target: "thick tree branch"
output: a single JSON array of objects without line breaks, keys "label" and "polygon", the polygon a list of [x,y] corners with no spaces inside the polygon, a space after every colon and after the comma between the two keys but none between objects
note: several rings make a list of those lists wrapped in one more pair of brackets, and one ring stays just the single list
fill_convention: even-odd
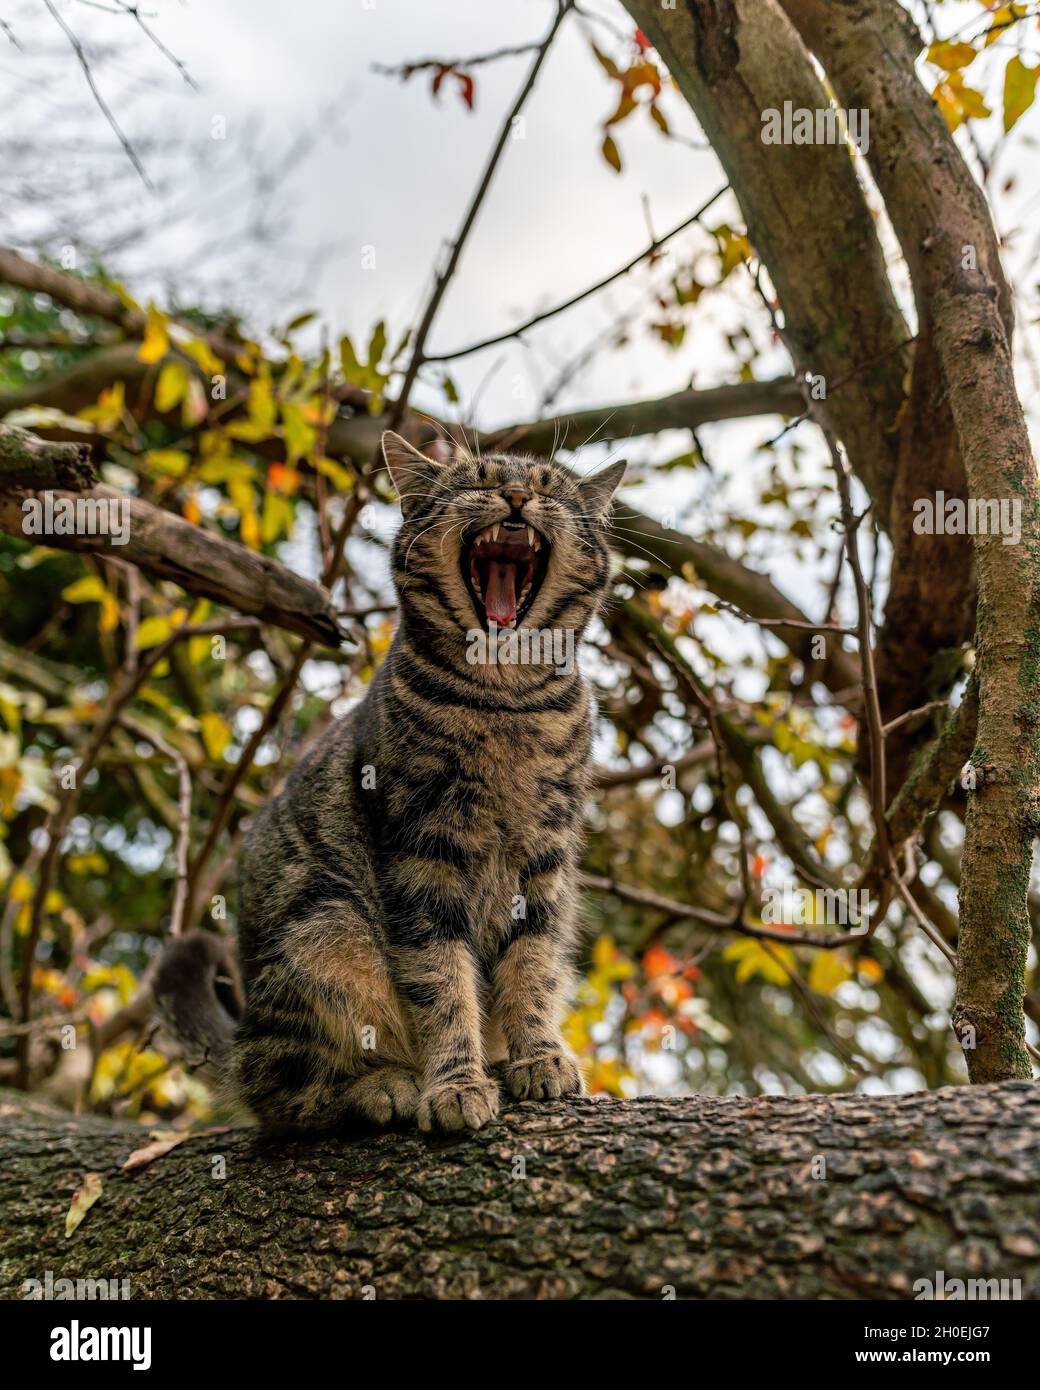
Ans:
[{"label": "thick tree branch", "polygon": [[[763,115],[770,110],[782,111],[785,103],[811,110],[828,108],[828,97],[797,34],[775,0],[693,0],[667,9],[656,0],[626,0],[626,8],[657,49],[696,115],[722,165],[746,219],[749,238],[767,268],[783,307],[786,329],[800,358],[828,383],[828,415],[850,454],[855,471],[878,505],[879,524],[885,527],[896,454],[891,430],[902,402],[907,330],[890,285],[876,228],[843,144],[802,145],[765,142]],[[852,373],[848,387],[831,394],[830,387]]]},{"label": "thick tree branch", "polygon": [[90,487],[96,480],[96,473],[91,461],[89,445],[84,444],[44,441],[30,431],[0,423],[0,488],[24,487],[29,488],[64,488],[77,490]]},{"label": "thick tree branch", "polygon": [[[913,1299],[918,1278],[1021,1279],[1023,1300],[1040,1297],[1036,1186],[1040,1155],[1040,1090],[1021,1083],[890,1096],[586,1099],[518,1105],[476,1136],[431,1140],[413,1131],[317,1141],[265,1141],[249,1130],[191,1138],[137,1172],[122,1166],[143,1141],[141,1127],[59,1113],[14,1095],[0,1105],[6,1195],[0,1244],[1,1296],[23,1298],[26,1279],[98,1276],[128,1279],[132,1299],[356,1298],[485,1299],[684,1298]],[[64,1216],[87,1171],[100,1174],[103,1192],[71,1240],[64,1235]],[[223,1157],[223,1178],[215,1179],[214,1155]]]},{"label": "thick tree branch", "polygon": [[338,647],[344,637],[328,592],[276,562],[235,542],[224,540],[172,513],[102,485],[77,494],[55,491],[50,494],[51,506],[106,503],[120,506],[125,516],[127,543],[117,545],[115,535],[103,533],[44,534],[37,537],[25,529],[28,518],[23,503],[34,495],[15,491],[0,492],[0,529],[20,539],[33,540],[52,547],[103,556],[133,564],[158,577],[172,580],[190,593],[201,595],[326,645]]},{"label": "thick tree branch", "polygon": [[516,424],[479,435],[480,448],[509,448],[536,453],[549,451],[554,447],[573,449],[595,441],[620,439],[672,429],[693,429],[709,422],[771,414],[792,415],[801,411],[804,400],[798,383],[792,376],[769,380],[734,383],[712,388],[682,391],[661,398],[610,406],[597,407],[555,417]]}]

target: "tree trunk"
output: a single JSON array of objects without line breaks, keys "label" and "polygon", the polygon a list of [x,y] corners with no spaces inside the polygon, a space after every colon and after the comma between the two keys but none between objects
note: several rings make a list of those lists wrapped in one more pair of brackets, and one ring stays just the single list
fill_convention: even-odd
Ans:
[{"label": "tree trunk", "polygon": [[[922,338],[934,351],[965,471],[969,499],[1021,509],[1021,535],[979,534],[973,540],[978,581],[977,666],[979,709],[962,865],[955,1027],[973,1080],[985,1082],[1032,1075],[1024,1040],[1023,1000],[1030,935],[1027,901],[1040,798],[1040,492],[1025,419],[1016,393],[1011,348],[1012,307],[989,211],[937,107],[916,76],[913,63],[924,43],[897,0],[862,0],[855,12],[817,0],[784,0],[787,8],[820,59],[846,108],[867,108],[878,117],[868,158],[912,275]],[[916,537],[916,548],[943,574],[950,568],[934,537]],[[927,498],[932,488],[916,473],[908,495]],[[885,110],[901,112],[900,121],[884,120]]]},{"label": "tree trunk", "polygon": [[[24,1297],[23,1281],[65,1278],[127,1279],[132,1298],[801,1298],[912,1298],[917,1279],[1021,1279],[1023,1298],[1040,1297],[1040,1091],[1025,1083],[884,1096],[588,1100],[514,1106],[505,1119],[470,1137],[428,1139],[414,1132],[278,1143],[245,1129],[193,1137],[135,1172],[120,1167],[147,1138],[139,1126],[59,1113],[12,1094],[0,1104],[6,1190],[0,1228],[0,1297]],[[101,1176],[102,1193],[71,1238],[64,1236],[65,1213],[88,1172]]]}]

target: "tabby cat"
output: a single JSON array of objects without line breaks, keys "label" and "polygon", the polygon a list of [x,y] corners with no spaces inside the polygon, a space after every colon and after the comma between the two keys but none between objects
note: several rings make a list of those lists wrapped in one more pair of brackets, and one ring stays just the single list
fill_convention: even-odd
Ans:
[{"label": "tabby cat", "polygon": [[575,884],[589,771],[592,713],[588,687],[575,665],[487,659],[529,629],[580,636],[604,596],[608,573],[606,520],[623,461],[582,480],[556,462],[504,454],[435,462],[389,431],[382,450],[401,501],[403,521],[391,553],[400,619],[394,640],[364,699],[299,761],[281,794],[255,818],[242,860],[239,953],[245,992],[244,1015],[235,1022],[234,978],[217,937],[197,932],[171,945],[157,973],[156,996],[171,1026],[227,1068],[238,1096],[267,1129],[328,1129],[357,1118],[380,1124],[415,1118],[423,1131],[478,1129],[499,1111],[499,1080],[512,1097],[541,1099],[582,1092],[582,1079],[559,1031],[574,947]]}]

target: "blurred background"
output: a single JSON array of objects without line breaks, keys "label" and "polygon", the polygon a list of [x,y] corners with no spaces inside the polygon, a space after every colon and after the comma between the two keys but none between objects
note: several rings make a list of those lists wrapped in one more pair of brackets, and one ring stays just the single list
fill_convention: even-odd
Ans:
[{"label": "blurred background", "polygon": [[[0,243],[117,295],[146,315],[140,384],[68,390],[69,377],[121,341],[126,326],[0,276],[0,416],[59,438],[101,438],[104,481],[312,580],[328,574],[330,534],[345,541],[332,592],[348,641],[300,655],[300,636],[268,624],[175,643],[143,680],[85,778],[38,908],[40,829],[61,804],[56,771],[76,761],[124,673],[183,626],[218,622],[221,605],[114,562],[0,536],[0,884],[6,896],[0,1080],[21,1076],[65,1103],[185,1125],[211,1112],[205,1082],[170,1049],[141,1006],[150,962],[173,917],[186,851],[196,920],[234,930],[236,856],[245,824],[311,739],[362,695],[393,634],[386,548],[398,515],[385,478],[360,502],[362,459],[324,449],[333,422],[375,412],[399,389],[414,329],[498,134],[555,12],[548,0],[320,0],[141,4],[27,1],[1,7]],[[772,925],[763,906],[806,886],[791,846],[808,846],[833,883],[850,887],[870,854],[870,807],[856,770],[856,706],[769,632],[725,608],[694,561],[666,566],[644,546],[647,516],[768,579],[814,623],[855,621],[829,462],[814,427],[776,412],[682,428],[636,429],[624,407],[685,390],[770,380],[792,370],[769,317],[770,294],[717,160],[661,64],[619,3],[591,0],[568,16],[516,124],[432,329],[410,404],[464,439],[594,408],[617,428],[566,433],[563,452],[581,472],[626,455],[613,605],[582,655],[600,701],[578,996],[567,1030],[595,1089],[616,1094],[906,1090],[963,1080],[963,1062],[948,1023],[953,979],[946,960],[896,902],[868,938],[835,950],[796,940],[843,930],[808,906],[786,942],[732,927]],[[921,57],[929,89],[956,79],[943,107],[990,199],[1017,301],[1019,390],[1034,429],[1040,388],[1035,76],[1040,32],[1033,10],[974,3],[909,4],[929,43],[971,43],[976,53],[959,67]],[[954,932],[961,821],[956,798],[927,828],[917,887],[933,920]],[[245,416],[197,395],[167,356],[177,323],[203,376],[222,369],[214,334],[239,345]],[[734,730],[729,772],[715,756],[703,705],[683,686],[682,663]],[[868,520],[859,537],[877,609],[884,608],[888,544]],[[32,941],[34,1028],[19,1030],[19,965]],[[894,284],[910,325],[914,312],[894,239],[882,224]],[[970,652],[949,652],[944,673],[955,705],[970,670]],[[1007,98],[1011,60],[1033,74],[1027,97]],[[549,312],[632,262],[632,269],[562,312]],[[645,624],[676,645],[671,666]]]}]

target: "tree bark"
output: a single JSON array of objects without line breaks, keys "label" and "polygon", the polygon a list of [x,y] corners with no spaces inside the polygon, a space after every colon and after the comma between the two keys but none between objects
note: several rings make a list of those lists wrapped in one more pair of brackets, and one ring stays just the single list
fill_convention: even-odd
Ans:
[{"label": "tree bark", "polygon": [[[22,1297],[24,1279],[128,1278],[132,1298],[553,1298],[768,1298],[907,1299],[918,1278],[1021,1279],[1023,1298],[1040,1297],[1040,1090],[1015,1082],[980,1088],[951,1088],[896,1097],[839,1096],[593,1100],[521,1105],[475,1136],[429,1139],[412,1131],[351,1138],[274,1142],[249,1129],[196,1136],[135,1172],[120,1167],[146,1137],[136,1125],[56,1113],[18,1095],[0,1101],[6,1191],[0,1227],[0,1296]],[[88,1172],[101,1175],[102,1194],[70,1239],[63,1234],[66,1211]]]},{"label": "tree bark", "polygon": [[828,106],[827,95],[795,30],[776,0],[690,0],[666,8],[657,0],[625,0],[626,9],[657,49],[698,120],[725,172],[746,220],[749,238],[768,271],[783,308],[786,332],[800,359],[828,383],[828,414],[861,481],[875,500],[879,525],[886,528],[895,462],[894,426],[904,396],[902,378],[908,356],[908,331],[891,289],[876,228],[843,145],[766,144],[763,139],[763,112],[783,109],[785,100],[809,110]]},{"label": "tree bark", "polygon": [[7,490],[0,476],[0,530],[15,537],[59,549],[88,553],[138,566],[150,574],[174,581],[187,592],[207,597],[334,649],[339,647],[345,635],[328,591],[293,572],[272,558],[218,536],[144,500],[101,485],[75,494],[53,490],[53,504],[77,500],[114,502],[125,508],[126,536],[122,544],[106,532],[26,533],[23,503],[32,493],[22,490]]},{"label": "tree bark", "polygon": [[[875,118],[869,160],[914,280],[923,345],[934,355],[965,473],[969,499],[999,501],[1021,509],[1021,535],[1014,541],[993,532],[972,538],[978,581],[977,651],[978,713],[975,786],[969,790],[962,869],[955,1027],[974,1081],[991,1081],[1032,1074],[1024,1042],[1023,1000],[1030,931],[1027,907],[1033,844],[1040,817],[1040,486],[1014,378],[1011,348],[1012,308],[989,210],[939,111],[916,77],[914,61],[924,44],[898,0],[860,0],[854,11],[817,0],[785,0],[788,10],[816,52],[845,106],[901,113],[898,121]],[[948,571],[939,536],[915,537],[915,548],[927,564]],[[928,497],[932,484],[915,469],[910,496]]]}]

